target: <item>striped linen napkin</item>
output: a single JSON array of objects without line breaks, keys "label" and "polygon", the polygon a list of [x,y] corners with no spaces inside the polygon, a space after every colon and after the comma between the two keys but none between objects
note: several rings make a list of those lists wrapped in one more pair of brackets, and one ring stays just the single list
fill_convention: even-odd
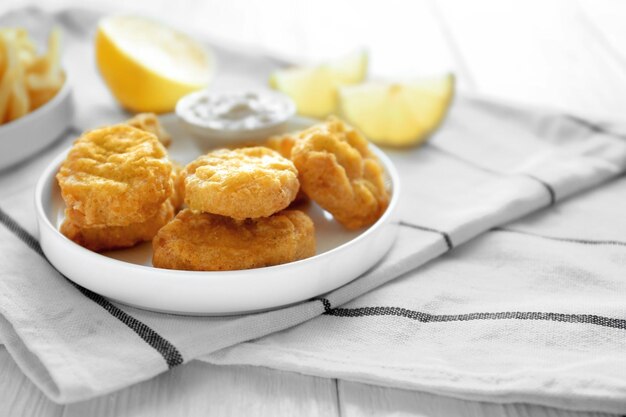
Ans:
[{"label": "striped linen napkin", "polygon": [[[528,402],[568,408],[626,412],[626,319],[626,281],[623,277],[626,254],[625,194],[626,138],[579,119],[549,112],[460,97],[441,131],[420,149],[387,152],[400,172],[404,187],[400,205],[401,231],[392,251],[378,265],[353,282],[319,298],[276,311],[231,317],[186,317],[150,312],[114,303],[67,280],[49,265],[38,246],[32,187],[43,167],[83,129],[123,118],[100,83],[90,58],[90,33],[97,16],[75,10],[47,16],[29,8],[0,19],[0,24],[17,23],[42,30],[54,22],[64,26],[67,40],[65,59],[74,83],[80,111],[74,131],[31,160],[0,174],[0,340],[27,376],[53,400],[63,403],[89,399],[133,384],[195,359],[224,364],[250,364],[494,402]],[[261,82],[276,64],[269,58],[244,56],[218,48],[223,75],[217,82],[250,85]]]}]

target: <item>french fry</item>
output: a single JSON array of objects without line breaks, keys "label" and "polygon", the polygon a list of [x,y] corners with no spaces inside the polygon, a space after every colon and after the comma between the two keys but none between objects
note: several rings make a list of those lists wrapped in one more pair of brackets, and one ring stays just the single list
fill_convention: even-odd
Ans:
[{"label": "french fry", "polygon": [[49,73],[54,76],[58,76],[61,72],[60,63],[60,31],[58,28],[54,28],[51,33],[49,37],[48,44],[48,49],[47,56],[49,64]]},{"label": "french fry", "polygon": [[3,76],[5,72],[6,60],[4,50],[4,45],[2,36],[0,34],[0,83],[3,78]]},{"label": "french fry", "polygon": [[29,112],[29,99],[23,84],[22,82],[16,80],[13,85],[12,94],[9,104],[7,121],[12,121],[17,119],[25,115]]},{"label": "french fry", "polygon": [[15,78],[12,86],[11,97],[9,101],[9,106],[7,116],[7,121],[11,121],[20,118],[29,112],[29,100],[24,82],[25,78],[23,63],[20,58],[20,51],[18,42],[16,37],[17,32],[7,38],[7,57],[15,71]]},{"label": "french fry", "polygon": [[1,36],[3,45],[3,52],[5,64],[5,73],[2,80],[2,93],[4,97],[4,104],[2,113],[2,123],[11,121],[14,113],[13,108],[13,100],[14,86],[17,80],[18,76],[19,65],[16,46],[12,36],[12,33],[8,31],[4,31]]},{"label": "french fry", "polygon": [[5,71],[1,81],[0,82],[0,125],[6,121],[6,117],[8,106],[9,101],[11,94],[11,86],[15,77],[15,71],[10,69],[7,71]]},{"label": "french fry", "polygon": [[45,54],[37,55],[35,46],[25,29],[17,28],[0,28],[0,124],[17,119],[45,104],[55,96],[65,81],[65,75],[61,67],[60,58],[60,32],[58,28],[53,29],[48,38],[48,48]]},{"label": "french fry", "polygon": [[32,72],[27,77],[27,85],[32,108],[35,109],[49,101],[63,85],[65,78],[60,65],[60,30],[54,29],[51,33],[48,42],[48,52],[35,63],[32,68]]},{"label": "french fry", "polygon": [[49,88],[51,89],[29,90],[28,93],[31,111],[36,109],[47,103],[49,101],[55,96],[58,91],[58,88]]}]

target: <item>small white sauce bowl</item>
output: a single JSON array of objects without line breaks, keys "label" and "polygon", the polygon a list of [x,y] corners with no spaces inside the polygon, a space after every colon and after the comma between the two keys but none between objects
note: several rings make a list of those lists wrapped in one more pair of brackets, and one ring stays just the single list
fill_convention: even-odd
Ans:
[{"label": "small white sauce bowl", "polygon": [[[262,140],[274,135],[285,132],[289,120],[295,115],[296,109],[293,100],[284,94],[269,90],[213,92],[202,90],[187,95],[181,98],[176,105],[176,113],[180,122],[189,133],[195,138],[197,143],[202,149],[206,149],[246,142]],[[258,127],[249,128],[245,127],[233,128],[217,128],[210,126],[210,122],[204,120],[194,115],[191,107],[203,98],[207,98],[211,101],[221,98],[236,95],[244,95],[250,93],[277,101],[284,105],[285,110],[277,119]]]},{"label": "small white sauce bowl", "polygon": [[37,109],[13,121],[0,126],[0,170],[11,166],[31,156],[47,146],[60,136],[69,126],[72,122],[74,114],[71,85],[66,72],[66,79],[63,86],[52,99]]}]

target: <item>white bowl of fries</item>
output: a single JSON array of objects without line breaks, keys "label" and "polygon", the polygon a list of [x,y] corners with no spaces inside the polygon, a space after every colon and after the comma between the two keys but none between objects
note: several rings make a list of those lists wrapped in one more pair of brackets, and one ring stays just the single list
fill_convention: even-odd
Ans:
[{"label": "white bowl of fries", "polygon": [[48,50],[42,54],[37,54],[35,46],[24,29],[9,29],[1,28],[0,33],[0,170],[9,167],[27,158],[45,147],[60,136],[71,124],[74,111],[70,84],[60,62],[60,34],[58,30],[53,30],[48,41]]}]

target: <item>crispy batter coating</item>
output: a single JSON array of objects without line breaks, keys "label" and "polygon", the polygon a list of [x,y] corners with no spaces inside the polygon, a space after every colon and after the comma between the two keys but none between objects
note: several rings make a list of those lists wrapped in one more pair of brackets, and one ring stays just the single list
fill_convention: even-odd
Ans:
[{"label": "crispy batter coating", "polygon": [[172,140],[171,136],[163,127],[159,121],[158,117],[153,113],[139,113],[132,118],[126,121],[125,124],[154,134],[157,138],[165,147],[169,147]]},{"label": "crispy batter coating", "polygon": [[81,227],[72,221],[71,214],[67,216],[60,229],[61,233],[78,244],[88,249],[95,251],[101,251],[131,247],[141,242],[151,240],[163,226],[167,224],[175,215],[175,209],[171,201],[167,200],[155,216],[141,223],[135,223],[125,226]]},{"label": "crispy batter coating", "polygon": [[239,221],[227,217],[206,213],[200,213],[185,209],[178,214],[175,219],[161,229],[153,240],[153,263],[155,267],[170,269],[211,271],[248,269],[287,263],[315,255],[315,237],[313,221],[304,213],[296,210],[286,210],[269,217]]},{"label": "crispy batter coating", "polygon": [[172,194],[170,198],[176,212],[181,209],[184,203],[184,178],[182,174],[183,168],[181,165],[176,162],[172,161],[172,172],[171,176],[172,186]]},{"label": "crispy batter coating", "polygon": [[267,147],[276,151],[286,158],[291,159],[291,153],[294,146],[298,138],[300,132],[294,132],[270,137],[266,142]]},{"label": "crispy batter coating", "polygon": [[204,155],[187,165],[183,174],[185,178],[185,203],[193,210],[226,216],[238,219],[266,217],[287,207],[294,199],[299,188],[298,173],[292,162],[271,149],[264,147],[252,147],[232,150],[222,149]]},{"label": "crispy batter coating", "polygon": [[125,125],[117,125],[85,132],[74,144],[56,176],[69,213],[74,223],[82,227],[111,226],[125,226],[146,221],[158,213],[162,205],[172,195],[171,164],[163,147],[153,134]]},{"label": "crispy batter coating", "polygon": [[[267,147],[276,151],[286,158],[291,160],[291,152],[298,138],[298,132],[294,133],[289,133],[270,137],[266,142]],[[301,186],[296,196],[291,206],[300,205],[308,202],[310,200]]]},{"label": "crispy batter coating", "polygon": [[355,229],[371,225],[383,214],[389,202],[389,195],[384,183],[384,171],[379,161],[370,150],[366,139],[357,131],[336,118],[330,118],[326,121],[299,133],[291,152],[292,159],[298,170],[301,185],[306,194],[334,216],[336,220],[348,229]]}]

